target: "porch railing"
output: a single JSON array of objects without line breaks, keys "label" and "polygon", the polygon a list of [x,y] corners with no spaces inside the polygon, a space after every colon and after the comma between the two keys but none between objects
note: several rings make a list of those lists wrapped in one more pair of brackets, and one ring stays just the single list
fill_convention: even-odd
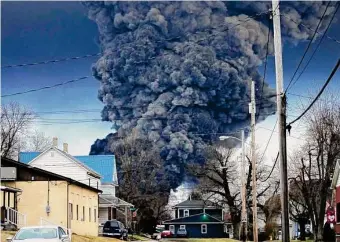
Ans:
[{"label": "porch railing", "polygon": [[7,209],[6,207],[6,221],[17,226],[17,228],[20,228],[26,226],[26,214],[23,214],[12,208],[8,207]]},{"label": "porch railing", "polygon": [[58,226],[64,229],[67,233],[69,237],[69,241],[71,242],[72,240],[72,233],[71,229],[69,229],[65,227],[59,225],[51,222],[52,221],[49,221],[41,217],[40,218],[40,225],[43,226],[49,225]]}]

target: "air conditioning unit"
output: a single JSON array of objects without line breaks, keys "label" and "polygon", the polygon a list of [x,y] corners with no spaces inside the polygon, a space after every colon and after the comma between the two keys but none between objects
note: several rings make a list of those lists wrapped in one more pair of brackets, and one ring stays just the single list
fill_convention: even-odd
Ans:
[{"label": "air conditioning unit", "polygon": [[1,167],[1,180],[16,180],[17,176],[17,171],[16,167]]}]

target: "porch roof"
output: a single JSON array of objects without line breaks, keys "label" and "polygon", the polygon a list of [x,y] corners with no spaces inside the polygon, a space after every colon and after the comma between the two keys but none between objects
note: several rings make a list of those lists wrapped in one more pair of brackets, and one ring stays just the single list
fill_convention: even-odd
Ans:
[{"label": "porch roof", "polygon": [[106,195],[101,195],[103,194],[99,195],[99,205],[100,207],[113,206],[123,206],[134,207],[134,205],[123,200],[114,196]]},{"label": "porch roof", "polygon": [[14,193],[18,192],[22,192],[22,190],[21,189],[15,188],[4,186],[1,185],[0,188],[1,191],[12,192],[16,192]]}]

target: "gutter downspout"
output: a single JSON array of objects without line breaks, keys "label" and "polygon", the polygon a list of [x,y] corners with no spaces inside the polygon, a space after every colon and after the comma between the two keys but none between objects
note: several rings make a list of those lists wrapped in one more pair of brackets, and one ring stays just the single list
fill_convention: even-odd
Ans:
[{"label": "gutter downspout", "polygon": [[67,229],[70,229],[69,222],[70,218],[69,217],[69,208],[70,210],[69,205],[69,182],[67,182]]}]

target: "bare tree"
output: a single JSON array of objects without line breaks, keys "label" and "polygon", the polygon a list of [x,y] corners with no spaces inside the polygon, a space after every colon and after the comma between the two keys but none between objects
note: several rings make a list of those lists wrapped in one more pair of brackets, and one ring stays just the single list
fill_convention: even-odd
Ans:
[{"label": "bare tree", "polygon": [[329,188],[331,183],[331,179],[337,159],[340,158],[340,104],[337,97],[330,97],[316,103],[305,119],[306,127],[306,137],[308,141],[297,153],[291,162],[295,165],[295,173],[292,178],[295,185],[297,195],[301,201],[299,205],[301,212],[306,211],[312,223],[316,241],[323,241],[323,229],[326,203],[329,198]]},{"label": "bare tree", "polygon": [[158,151],[152,143],[133,134],[113,144],[112,149],[117,157],[118,173],[120,184],[118,191],[119,196],[138,207],[140,216],[139,221],[140,228],[146,232],[152,232],[156,223],[165,218],[169,217],[167,208],[166,207],[170,193],[170,188],[167,179],[163,164]]},{"label": "bare tree", "polygon": [[21,142],[20,138],[22,138],[26,135],[29,128],[31,124],[35,117],[34,113],[22,106],[17,103],[12,102],[1,107],[1,155],[4,157],[12,158],[16,157],[20,148],[20,142]]},{"label": "bare tree", "polygon": [[[202,165],[192,165],[188,168],[193,176],[199,177],[200,185],[200,189],[203,194],[211,194],[211,199],[214,199],[218,203],[222,205],[227,204],[230,213],[231,219],[234,229],[234,234],[238,234],[239,227],[241,220],[241,202],[240,191],[241,189],[240,178],[238,170],[238,164],[234,155],[236,150],[232,148],[226,148],[220,145],[215,145],[207,148],[206,153],[206,162]],[[257,173],[258,189],[257,198],[259,203],[258,206],[263,209],[263,199],[272,186],[270,183],[262,182],[268,175],[267,169],[262,164],[258,164]],[[251,187],[252,175],[252,165],[250,160],[247,156],[247,159],[249,164],[247,173],[246,190],[247,195],[246,196],[248,211],[251,211],[252,203],[252,191]]]},{"label": "bare tree", "polygon": [[45,133],[37,130],[34,130],[34,131],[27,135],[25,141],[25,147],[21,149],[23,150],[32,151],[38,152],[41,152],[52,146],[52,138],[45,135]]}]

